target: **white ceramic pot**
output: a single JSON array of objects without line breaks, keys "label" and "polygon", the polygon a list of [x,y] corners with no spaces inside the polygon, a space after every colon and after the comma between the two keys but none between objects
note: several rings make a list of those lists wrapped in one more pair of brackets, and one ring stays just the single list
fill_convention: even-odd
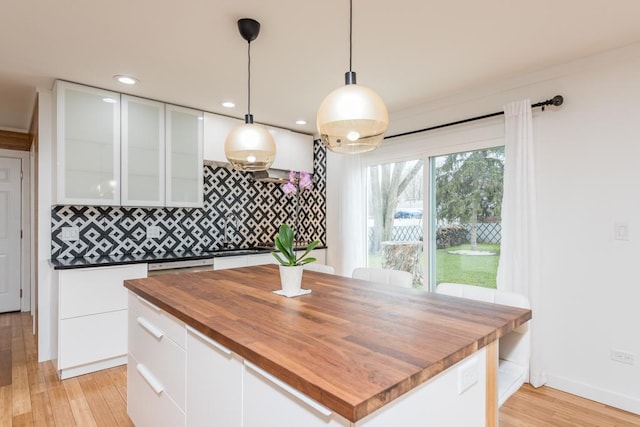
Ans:
[{"label": "white ceramic pot", "polygon": [[280,265],[279,267],[281,283],[282,290],[285,295],[289,296],[294,295],[300,292],[303,272],[303,266],[286,266]]}]

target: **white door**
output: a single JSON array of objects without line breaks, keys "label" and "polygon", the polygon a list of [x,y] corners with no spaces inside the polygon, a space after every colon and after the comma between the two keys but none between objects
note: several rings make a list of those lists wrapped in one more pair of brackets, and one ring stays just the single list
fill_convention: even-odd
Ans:
[{"label": "white door", "polygon": [[20,299],[21,277],[21,207],[21,159],[0,157],[0,312],[16,311],[21,309]]}]

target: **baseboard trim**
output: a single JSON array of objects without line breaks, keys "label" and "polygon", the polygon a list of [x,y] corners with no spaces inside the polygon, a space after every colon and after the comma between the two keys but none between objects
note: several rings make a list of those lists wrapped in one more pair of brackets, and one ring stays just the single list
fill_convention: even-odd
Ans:
[{"label": "baseboard trim", "polygon": [[125,364],[127,363],[127,355],[124,355],[96,362],[69,368],[59,370],[59,376],[61,380],[105,369]]},{"label": "baseboard trim", "polygon": [[596,387],[583,383],[575,381],[562,377],[549,374],[546,374],[547,381],[546,386],[566,392],[607,405],[636,414],[640,415],[640,399],[625,395],[601,388]]}]

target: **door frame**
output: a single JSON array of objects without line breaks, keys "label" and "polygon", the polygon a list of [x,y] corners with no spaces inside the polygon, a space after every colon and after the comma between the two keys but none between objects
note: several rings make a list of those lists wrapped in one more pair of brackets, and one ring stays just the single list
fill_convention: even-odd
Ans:
[{"label": "door frame", "polygon": [[30,206],[30,201],[31,197],[30,190],[30,152],[4,149],[0,149],[0,157],[15,158],[21,160],[22,177],[21,186],[21,229],[23,233],[21,241],[21,288],[22,292],[21,305],[21,311],[31,311],[31,306],[32,281],[31,278],[31,256],[32,234],[30,217],[31,213]]}]

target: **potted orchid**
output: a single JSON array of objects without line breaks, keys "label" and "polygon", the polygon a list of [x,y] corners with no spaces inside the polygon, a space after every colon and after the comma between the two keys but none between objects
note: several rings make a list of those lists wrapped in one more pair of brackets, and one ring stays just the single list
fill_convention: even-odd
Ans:
[{"label": "potted orchid", "polygon": [[299,172],[296,178],[296,171],[290,171],[289,176],[289,180],[281,187],[286,195],[297,194],[299,189],[300,192],[307,190],[312,188],[313,184],[311,176],[308,172]]},{"label": "potted orchid", "polygon": [[300,196],[304,191],[309,190],[313,187],[313,181],[310,173],[301,171],[302,172],[289,171],[289,180],[282,185],[282,189],[286,196],[292,195],[295,196],[295,209],[294,240],[294,244],[300,237],[298,227],[300,212]]},{"label": "potted orchid", "polygon": [[283,293],[287,296],[293,296],[300,292],[303,270],[303,265],[316,261],[316,258],[307,256],[319,243],[319,240],[315,240],[308,245],[302,255],[297,256],[294,245],[294,233],[290,226],[286,224],[281,224],[278,232],[274,240],[274,244],[278,252],[275,251],[271,253],[279,263],[281,283]]}]

